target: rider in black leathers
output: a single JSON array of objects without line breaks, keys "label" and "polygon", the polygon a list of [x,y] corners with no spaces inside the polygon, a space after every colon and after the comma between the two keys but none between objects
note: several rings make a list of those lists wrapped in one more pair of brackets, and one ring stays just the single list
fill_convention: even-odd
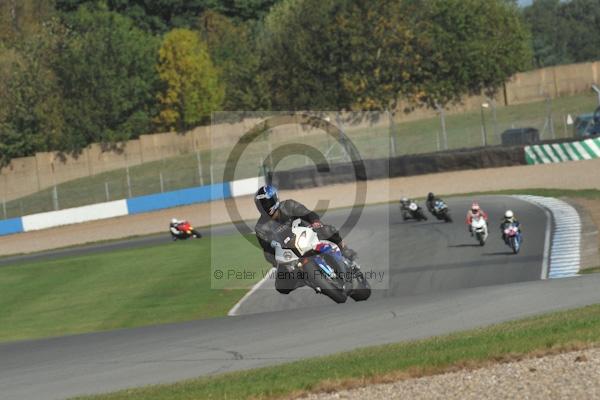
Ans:
[{"label": "rider in black leathers", "polygon": [[[308,209],[300,203],[294,200],[279,201],[276,189],[272,186],[267,185],[260,188],[255,195],[255,203],[261,215],[255,226],[256,237],[264,252],[266,260],[276,267],[275,256],[275,249],[270,245],[273,240],[281,243],[282,238],[289,230],[293,221],[299,218],[310,225],[316,232],[320,239],[332,241],[339,246],[345,258],[352,260],[356,257],[356,252],[348,247],[343,241],[338,231],[333,226],[321,224],[319,215]],[[303,285],[303,280],[297,276],[293,277],[288,271],[278,271],[276,276],[275,287],[281,293],[286,294]]]},{"label": "rider in black leathers", "polygon": [[436,201],[441,200],[441,199],[437,197],[431,192],[427,195],[426,206],[428,210],[431,214],[435,215],[435,205]]}]

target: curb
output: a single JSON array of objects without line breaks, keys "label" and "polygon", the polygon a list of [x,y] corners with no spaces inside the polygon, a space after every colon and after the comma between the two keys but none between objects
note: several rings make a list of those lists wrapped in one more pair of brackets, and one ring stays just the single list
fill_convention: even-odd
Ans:
[{"label": "curb", "polygon": [[[529,202],[539,206],[551,213],[554,227],[549,250],[544,250],[549,257],[549,262],[547,272],[547,278],[561,278],[574,276],[578,275],[581,264],[581,235],[582,229],[580,217],[575,208],[566,202],[558,199],[546,197],[525,195],[519,195],[515,197]],[[543,275],[541,279],[546,279]]]}]

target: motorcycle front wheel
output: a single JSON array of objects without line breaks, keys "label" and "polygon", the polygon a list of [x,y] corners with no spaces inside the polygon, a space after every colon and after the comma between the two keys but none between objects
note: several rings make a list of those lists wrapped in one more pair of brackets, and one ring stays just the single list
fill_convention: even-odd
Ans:
[{"label": "motorcycle front wheel", "polygon": [[358,278],[354,281],[354,285],[358,287],[357,289],[353,289],[350,295],[351,298],[356,301],[364,301],[369,298],[371,294],[371,290],[370,285],[366,279],[360,271],[360,278]]},{"label": "motorcycle front wheel", "polygon": [[515,237],[511,237],[510,242],[510,244],[514,254],[518,254],[518,253],[520,249],[520,244],[517,238]]},{"label": "motorcycle front wheel", "polygon": [[317,266],[315,262],[312,261],[306,264],[305,263],[303,270],[307,284],[318,292],[327,296],[337,303],[344,303],[347,299],[347,295],[344,289],[344,284],[339,278],[333,279],[329,277]]},{"label": "motorcycle front wheel", "polygon": [[477,234],[477,239],[479,242],[480,246],[484,246],[485,244],[485,240],[483,235],[481,234]]}]

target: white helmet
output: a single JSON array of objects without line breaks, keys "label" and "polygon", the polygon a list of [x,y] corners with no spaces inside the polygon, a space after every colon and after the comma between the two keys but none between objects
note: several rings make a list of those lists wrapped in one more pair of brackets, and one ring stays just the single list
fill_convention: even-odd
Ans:
[{"label": "white helmet", "polygon": [[172,224],[177,224],[179,222],[176,218],[172,218],[171,221]]},{"label": "white helmet", "polygon": [[513,211],[509,210],[507,210],[504,215],[505,219],[511,219],[515,216],[514,215]]}]

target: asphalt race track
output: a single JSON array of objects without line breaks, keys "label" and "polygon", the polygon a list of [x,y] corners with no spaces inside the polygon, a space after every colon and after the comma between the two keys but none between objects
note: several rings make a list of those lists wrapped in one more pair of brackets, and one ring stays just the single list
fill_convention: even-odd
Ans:
[{"label": "asphalt race track", "polygon": [[[489,225],[490,235],[487,244],[482,248],[468,233],[465,218],[471,203],[471,199],[451,199],[447,201],[455,222],[448,224],[437,220],[427,213],[429,220],[424,222],[409,221],[403,222],[397,204],[368,207],[358,223],[346,238],[349,245],[358,251],[360,263],[364,272],[369,274],[372,287],[382,289],[374,291],[372,298],[407,296],[458,289],[541,279],[546,223],[546,216],[543,210],[529,203],[505,196],[486,196],[480,198],[480,204],[490,216]],[[274,291],[274,281],[269,279],[252,296],[242,304],[236,314],[243,314],[327,305],[331,301],[324,296],[315,296],[311,289],[303,288],[284,296]],[[525,239],[523,248],[516,257],[500,238],[499,226],[504,210],[511,208],[522,222]],[[339,227],[346,219],[349,211],[334,211],[330,217],[325,216],[325,221]]]},{"label": "asphalt race track", "polygon": [[[402,222],[396,205],[368,207],[347,240],[359,253],[363,271],[383,272],[386,279],[371,283],[378,288],[368,302],[337,305],[305,288],[286,296],[275,293],[270,280],[265,281],[263,290],[256,290],[239,308],[241,316],[21,342],[0,344],[0,391],[2,399],[44,399],[63,398],[80,394],[105,392],[140,385],[169,382],[197,376],[257,367],[353,349],[358,347],[432,336],[551,311],[581,306],[600,302],[600,275],[541,281],[546,219],[544,211],[528,203],[509,197],[496,196],[479,198],[483,208],[490,213],[490,237],[486,246],[480,248],[468,234],[463,219],[471,199],[453,199],[448,202],[456,222],[449,224],[430,220],[426,222]],[[521,254],[512,255],[500,239],[497,225],[504,209],[511,207],[523,223],[525,240]],[[335,211],[324,217],[325,222],[339,224],[347,211]],[[225,227],[215,234],[232,231]]]}]

